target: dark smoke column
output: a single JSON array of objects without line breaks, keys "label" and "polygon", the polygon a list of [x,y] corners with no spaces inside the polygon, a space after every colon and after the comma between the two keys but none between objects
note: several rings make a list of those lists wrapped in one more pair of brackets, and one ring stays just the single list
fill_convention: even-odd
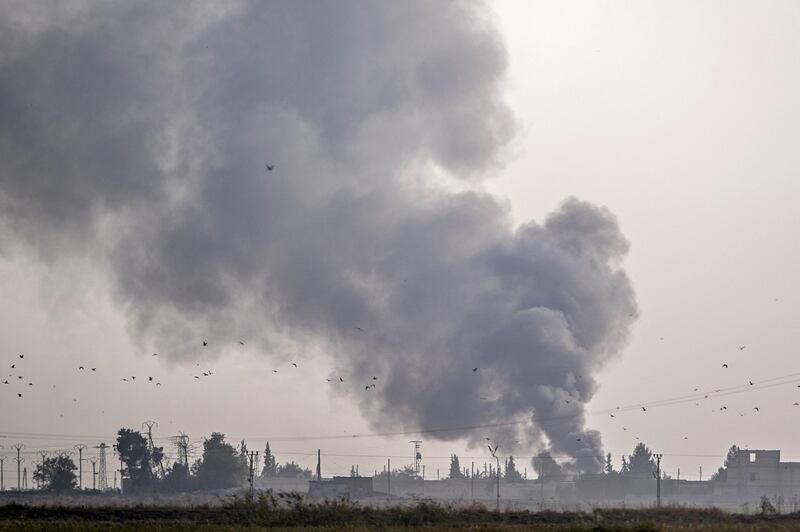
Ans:
[{"label": "dark smoke column", "polygon": [[[599,435],[584,429],[583,406],[595,391],[594,373],[623,347],[636,309],[632,288],[620,264],[628,246],[609,211],[571,199],[542,223],[513,227],[507,204],[472,185],[498,171],[498,154],[514,135],[514,120],[501,95],[507,54],[486,2],[276,2],[241,0],[229,3],[141,1],[129,2],[0,3],[0,236],[23,242],[37,260],[48,262],[75,254],[113,282],[115,302],[128,314],[132,339],[179,362],[196,353],[198,338],[210,338],[209,355],[243,337],[267,356],[282,357],[309,344],[331,353],[336,370],[352,382],[380,381],[360,407],[375,429],[469,426],[527,416],[531,423],[492,431],[507,451],[517,446],[546,447],[573,459],[578,470],[596,471],[602,451]],[[485,441],[479,431],[437,433],[440,438]],[[460,182],[458,187],[442,187],[441,177]]]}]

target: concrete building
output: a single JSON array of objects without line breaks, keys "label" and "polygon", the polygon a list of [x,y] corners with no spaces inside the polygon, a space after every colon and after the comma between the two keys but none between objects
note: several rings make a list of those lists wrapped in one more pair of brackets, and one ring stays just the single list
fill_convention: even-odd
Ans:
[{"label": "concrete building", "polygon": [[800,492],[800,462],[780,462],[780,450],[739,450],[734,461],[721,476],[719,480],[713,483],[714,487],[714,495],[716,499],[733,500],[741,502],[751,502],[758,501],[763,495],[780,504],[796,506]]}]

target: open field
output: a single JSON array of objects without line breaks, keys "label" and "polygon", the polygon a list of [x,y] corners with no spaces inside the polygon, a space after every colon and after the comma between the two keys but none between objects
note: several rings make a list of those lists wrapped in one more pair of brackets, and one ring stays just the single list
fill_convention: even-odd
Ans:
[{"label": "open field", "polygon": [[400,530],[412,528],[431,530],[640,530],[800,530],[800,514],[770,515],[751,515],[731,514],[713,509],[687,509],[679,508],[647,509],[606,509],[589,512],[571,512],[493,511],[481,506],[454,507],[428,502],[421,502],[412,506],[378,508],[340,501],[309,503],[299,498],[275,499],[267,495],[254,501],[240,499],[224,505],[187,507],[174,506],[96,507],[4,505],[0,507],[0,530],[179,530],[231,530],[272,528],[277,530],[301,527],[311,527],[318,530],[360,530],[373,529]]}]

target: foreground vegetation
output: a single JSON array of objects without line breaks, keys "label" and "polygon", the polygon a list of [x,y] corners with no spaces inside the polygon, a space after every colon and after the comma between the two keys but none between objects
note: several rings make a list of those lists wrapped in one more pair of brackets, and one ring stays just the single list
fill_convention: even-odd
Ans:
[{"label": "foreground vegetation", "polygon": [[655,508],[651,509],[598,509],[591,512],[515,511],[496,512],[481,506],[456,507],[423,501],[413,506],[378,508],[341,501],[310,503],[298,495],[274,495],[268,494],[255,500],[239,499],[225,506],[173,507],[155,507],[151,506],[94,508],[57,506],[39,507],[11,504],[0,507],[0,530],[96,530],[113,528],[123,530],[228,530],[239,529],[312,527],[322,530],[404,529],[420,527],[431,530],[523,530],[527,529],[560,530],[792,530],[800,528],[800,514],[777,515],[773,514],[751,515],[730,514],[714,509]]}]

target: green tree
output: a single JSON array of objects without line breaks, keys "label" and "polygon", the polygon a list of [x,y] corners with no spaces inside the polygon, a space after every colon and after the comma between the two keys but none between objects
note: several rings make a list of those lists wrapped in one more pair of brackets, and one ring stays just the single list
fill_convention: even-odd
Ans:
[{"label": "green tree", "polygon": [[628,458],[628,470],[627,474],[639,477],[651,477],[656,468],[655,462],[652,457],[652,453],[643,442],[641,442],[636,445],[633,452]]},{"label": "green tree", "polygon": [[562,480],[565,476],[561,467],[553,458],[549,452],[543,451],[532,459],[532,465],[537,474],[539,479],[545,481],[557,481]]},{"label": "green tree", "polygon": [[147,439],[140,432],[130,429],[122,428],[118,431],[116,447],[124,466],[128,477],[135,486],[142,486],[152,484],[154,478],[151,467],[163,456],[163,448],[157,447],[151,451]]},{"label": "green tree", "polygon": [[727,453],[723,466],[719,468],[716,472],[712,474],[711,479],[713,482],[718,480],[722,481],[726,480],[727,476],[727,472],[730,467],[736,464],[737,456],[740,449],[737,445],[733,444],[730,448]]},{"label": "green tree", "polygon": [[236,448],[225,441],[225,437],[223,433],[213,432],[210,437],[204,440],[202,458],[195,465],[195,469],[199,486],[205,489],[214,489],[238,487],[242,484],[247,474],[248,469],[243,466],[240,455]]},{"label": "green tree", "polygon": [[518,470],[517,470],[513,456],[509,456],[508,460],[506,461],[505,468],[505,473],[503,478],[512,481],[522,480],[522,476]]},{"label": "green tree", "polygon": [[77,468],[71,458],[64,455],[45,459],[43,463],[38,463],[33,474],[34,480],[40,482],[45,489],[56,491],[72,490],[76,488],[77,478],[74,472]]},{"label": "green tree", "polygon": [[264,464],[261,475],[263,477],[276,477],[278,474],[278,469],[275,457],[271,451],[270,446],[268,441],[264,453]]},{"label": "green tree", "polygon": [[623,456],[622,458],[622,462],[620,472],[621,475],[629,474],[630,470],[628,462],[627,457]]},{"label": "green tree", "polygon": [[611,452],[606,455],[604,470],[607,475],[611,475],[615,473],[613,466]]},{"label": "green tree", "polygon": [[279,467],[278,474],[279,477],[292,478],[312,478],[312,472],[308,469],[304,469],[293,461],[292,462],[288,462],[283,465]]},{"label": "green tree", "polygon": [[454,479],[458,479],[465,478],[461,468],[458,456],[455,454],[451,454],[451,460],[450,465],[449,478]]}]

